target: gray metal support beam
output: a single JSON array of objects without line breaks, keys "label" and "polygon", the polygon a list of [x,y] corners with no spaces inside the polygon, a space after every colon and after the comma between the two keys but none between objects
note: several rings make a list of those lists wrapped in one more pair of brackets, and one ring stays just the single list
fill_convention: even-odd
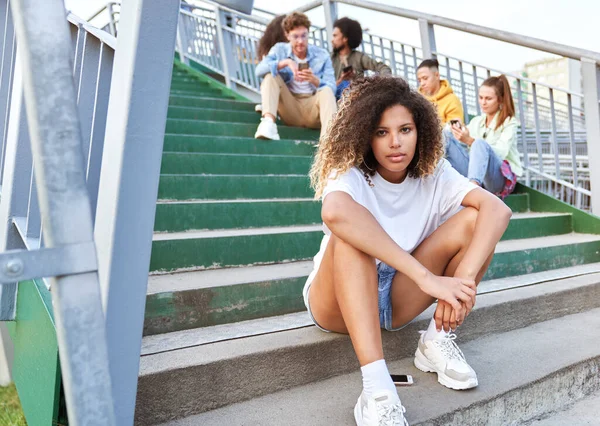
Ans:
[{"label": "gray metal support beam", "polygon": [[325,15],[325,19],[327,34],[328,49],[331,50],[332,42],[333,23],[337,20],[338,13],[337,12],[337,3],[333,0],[323,0],[323,6]]},{"label": "gray metal support beam", "polygon": [[419,23],[422,51],[423,59],[436,58],[436,54],[433,52],[437,52],[435,40],[435,36],[433,24],[424,19],[420,18],[418,21]]},{"label": "gray metal support beam", "polygon": [[592,194],[591,199],[591,210],[596,215],[600,215],[600,104],[600,68],[594,59],[581,58],[581,68],[583,84],[585,120],[586,126],[588,153],[589,159],[590,181]]},{"label": "gray metal support beam", "polygon": [[[11,5],[23,75],[23,87],[32,152],[36,168],[35,174],[46,247],[51,248],[83,243],[93,244],[92,216],[86,188],[80,132],[73,77],[71,40],[62,0],[12,0]],[[80,274],[49,278],[55,319],[61,367],[70,425],[114,425],[114,419],[105,330],[98,276],[94,271]]]},{"label": "gray metal support beam", "polygon": [[173,63],[179,7],[179,0],[128,0],[122,4],[119,30],[113,68],[95,226],[95,237],[98,255],[99,273],[107,326],[107,334],[116,417],[118,425],[133,425],[149,266],[164,135]]}]

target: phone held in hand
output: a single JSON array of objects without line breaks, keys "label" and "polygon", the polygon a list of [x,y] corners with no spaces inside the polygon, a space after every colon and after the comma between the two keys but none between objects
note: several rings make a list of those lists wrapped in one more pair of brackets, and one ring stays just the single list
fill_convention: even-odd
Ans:
[{"label": "phone held in hand", "polygon": [[413,379],[411,375],[402,375],[390,374],[391,377],[393,382],[396,386],[409,386],[413,384]]},{"label": "phone held in hand", "polygon": [[353,69],[354,68],[350,65],[348,66],[343,68],[342,71],[343,73],[347,73],[352,71]]},{"label": "phone held in hand", "polygon": [[454,120],[450,120],[451,127],[452,126],[458,125],[459,128],[463,128],[462,127],[461,121],[457,119],[452,119]]},{"label": "phone held in hand", "polygon": [[309,64],[306,62],[302,62],[298,63],[298,70],[300,70],[301,71],[309,68]]}]

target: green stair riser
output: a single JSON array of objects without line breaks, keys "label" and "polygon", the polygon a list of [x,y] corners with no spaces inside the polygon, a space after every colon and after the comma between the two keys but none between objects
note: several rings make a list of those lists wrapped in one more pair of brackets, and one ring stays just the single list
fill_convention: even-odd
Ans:
[{"label": "green stair riser", "polygon": [[[304,225],[321,223],[320,209],[321,205],[319,201],[296,201],[272,202],[268,201],[235,203],[226,201],[206,203],[178,203],[158,204],[156,212],[155,231],[160,232],[176,232],[190,230],[215,229],[249,228],[258,227]],[[512,219],[502,240],[528,238],[563,234],[572,232],[572,225],[571,216],[552,216],[554,217]]]},{"label": "green stair riser", "polygon": [[[293,278],[226,286],[221,286],[214,282],[214,287],[182,292],[169,292],[147,296],[144,334],[154,334],[234,322],[305,310],[302,298],[302,289],[307,277]],[[500,253],[495,256],[484,278],[486,280],[561,268],[579,264],[597,262],[600,256],[600,243],[595,242],[581,244],[546,248],[508,253]]]},{"label": "green stair riser", "polygon": [[280,262],[307,259],[315,255],[318,250],[322,236],[322,232],[297,232],[293,233],[262,235],[251,235],[231,237],[154,241],[152,251],[150,266],[150,271],[171,271],[182,268],[208,268]]},{"label": "green stair riser", "polygon": [[207,89],[212,87],[204,82],[193,80],[195,79],[183,78],[179,79],[173,78],[171,82],[171,89],[176,89],[180,90],[201,88],[202,89]]},{"label": "green stair riser", "polygon": [[146,300],[146,306],[144,326],[144,335],[150,335],[247,320],[296,312],[304,309],[302,289],[307,277],[292,278],[268,281],[177,292],[172,292],[149,295]]},{"label": "green stair riser", "polygon": [[314,194],[308,184],[308,179],[304,176],[259,176],[243,175],[237,176],[203,175],[161,175],[160,180],[158,198],[168,200],[211,199],[245,199],[284,198],[312,198]]},{"label": "green stair riser", "polygon": [[539,217],[521,218],[511,221],[509,226],[502,237],[502,240],[510,240],[528,238],[534,238],[539,237],[565,234],[573,232],[572,220],[572,216],[568,215],[560,216]]},{"label": "green stair riser", "polygon": [[229,110],[253,112],[256,104],[232,100],[205,97],[191,96],[179,96],[171,95],[169,101],[169,106],[176,106],[198,108],[208,108],[206,109],[215,108],[225,110]]},{"label": "green stair riser", "polygon": [[[172,240],[166,241],[155,241],[153,245],[151,271],[198,267],[202,268],[250,265],[260,263],[273,263],[296,260],[309,259],[317,253],[323,234],[321,230],[309,232],[289,233],[213,238]],[[512,220],[502,240],[537,237],[539,226],[527,219]],[[544,226],[549,228],[548,235],[552,235],[569,232],[569,222],[560,217],[553,217],[554,221],[545,221]],[[596,256],[599,261],[600,257]]]},{"label": "green stair riser", "polygon": [[545,271],[585,264],[599,262],[600,260],[600,242],[595,241],[583,243],[573,244],[502,253],[496,254],[484,278],[485,279],[494,279]]},{"label": "green stair riser", "polygon": [[[158,198],[168,200],[213,199],[218,199],[222,200],[231,199],[297,198],[313,198],[314,192],[310,189],[308,177],[304,176],[261,176],[257,175],[235,176],[205,175],[171,175],[163,174],[160,178],[160,182]],[[511,202],[513,195],[507,197],[506,201]]]},{"label": "green stair riser", "polygon": [[230,203],[226,202],[204,203],[200,204],[194,203],[181,203],[158,204],[156,210],[155,231],[166,231],[175,232],[188,230],[245,228],[256,227],[302,225],[320,223],[321,219],[320,215],[321,203],[314,201],[286,201],[282,202]]},{"label": "green stair riser", "polygon": [[[198,135],[211,135],[234,136],[253,137],[256,131],[259,121],[258,116],[256,124],[248,123],[230,123],[226,125],[219,122],[194,120],[168,119],[166,127],[166,133]],[[320,133],[316,130],[283,126],[278,126],[279,136],[284,139],[317,140]]]},{"label": "green stair riser", "polygon": [[219,91],[212,89],[206,88],[208,89],[200,89],[202,88],[194,89],[175,89],[171,88],[170,91],[171,95],[189,95],[202,96],[219,98],[224,97],[225,99],[228,95],[224,95]]},{"label": "green stair riser", "polygon": [[312,157],[284,156],[274,156],[222,155],[175,153],[163,153],[161,173],[166,174],[229,174],[252,175],[279,174],[307,174],[312,161]]},{"label": "green stair riser", "polygon": [[228,123],[234,122],[239,123],[250,123],[257,124],[261,118],[256,112],[236,111],[232,111],[216,109],[200,108],[169,107],[168,113],[168,117],[172,119],[192,119],[197,120],[220,121]]},{"label": "green stair riser", "polygon": [[530,210],[529,201],[529,194],[515,194],[513,193],[504,199],[504,201],[507,205],[514,213],[521,212],[526,212]]},{"label": "green stair riser", "polygon": [[312,155],[316,151],[316,147],[313,142],[282,140],[276,142],[256,139],[252,138],[217,136],[198,136],[167,134],[164,141],[164,152],[194,152],[217,153],[254,154],[289,155]]}]

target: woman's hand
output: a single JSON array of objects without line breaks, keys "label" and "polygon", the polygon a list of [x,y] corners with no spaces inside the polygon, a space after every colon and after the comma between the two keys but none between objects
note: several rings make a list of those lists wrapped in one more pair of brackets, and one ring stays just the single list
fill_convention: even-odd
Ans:
[{"label": "woman's hand", "polygon": [[460,124],[451,125],[450,128],[455,138],[460,141],[470,146],[475,139],[470,136],[470,132],[466,126],[459,123]]},{"label": "woman's hand", "polygon": [[[467,306],[472,307],[476,292],[476,286],[475,281],[461,278],[437,276],[429,273],[424,280],[418,284],[421,290],[440,301],[446,302],[455,312],[455,322],[459,324],[463,322],[467,311]],[[448,318],[448,329],[449,327],[450,320]]]}]

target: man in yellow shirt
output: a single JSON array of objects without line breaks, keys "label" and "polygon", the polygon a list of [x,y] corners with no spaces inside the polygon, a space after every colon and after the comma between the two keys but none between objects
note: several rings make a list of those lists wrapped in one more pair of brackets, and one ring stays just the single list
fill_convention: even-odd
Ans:
[{"label": "man in yellow shirt", "polygon": [[417,78],[419,85],[419,92],[423,95],[436,106],[438,114],[443,125],[452,120],[459,119],[462,123],[464,120],[464,113],[462,105],[458,97],[454,92],[448,81],[440,78],[439,67],[439,62],[435,59],[426,59],[417,67]]}]

